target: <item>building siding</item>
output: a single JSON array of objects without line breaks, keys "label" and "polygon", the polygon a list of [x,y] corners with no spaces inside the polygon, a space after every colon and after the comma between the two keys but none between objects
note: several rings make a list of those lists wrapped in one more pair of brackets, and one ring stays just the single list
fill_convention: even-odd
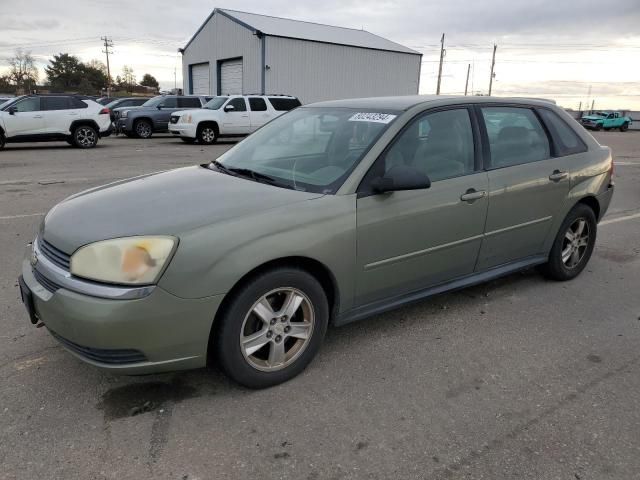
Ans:
[{"label": "building siding", "polygon": [[417,55],[368,49],[277,37],[266,36],[266,64],[269,68],[266,72],[266,92],[296,95],[304,103],[333,99],[376,96],[417,94],[421,56]]},{"label": "building siding", "polygon": [[189,65],[209,62],[210,76],[210,94],[217,94],[218,77],[217,61],[239,57],[243,57],[243,93],[257,93],[261,91],[261,44],[262,40],[255,36],[251,31],[220,14],[214,14],[207,23],[184,51],[182,60],[183,72],[183,89],[186,94],[190,93],[189,70]]}]

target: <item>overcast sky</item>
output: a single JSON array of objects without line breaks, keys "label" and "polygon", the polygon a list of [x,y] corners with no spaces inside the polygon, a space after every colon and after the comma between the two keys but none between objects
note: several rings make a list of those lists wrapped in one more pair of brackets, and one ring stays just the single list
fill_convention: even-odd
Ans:
[{"label": "overcast sky", "polygon": [[108,35],[115,41],[111,59],[112,75],[118,74],[124,65],[132,66],[139,80],[147,72],[156,76],[164,88],[174,87],[174,69],[178,86],[182,84],[178,48],[183,46],[215,6],[367,30],[423,52],[421,93],[435,93],[441,33],[446,32],[445,46],[447,50],[441,93],[463,93],[468,63],[472,65],[471,85],[474,92],[487,92],[492,45],[498,44],[494,95],[544,96],[554,98],[562,105],[574,108],[595,99],[596,107],[640,109],[640,0],[617,0],[610,2],[599,0],[325,0],[321,3],[307,0],[226,0],[222,3],[191,0],[173,1],[157,0],[103,1],[0,0],[1,24],[0,47],[0,73],[5,59],[18,47],[32,52],[42,68],[53,53],[66,52],[77,55],[83,60],[104,59],[99,36]]}]

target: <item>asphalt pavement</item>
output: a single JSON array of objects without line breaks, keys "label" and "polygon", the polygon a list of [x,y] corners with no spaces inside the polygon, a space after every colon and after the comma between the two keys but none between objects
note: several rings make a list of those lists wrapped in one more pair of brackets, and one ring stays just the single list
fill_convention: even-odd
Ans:
[{"label": "asphalt pavement", "polygon": [[600,132],[597,140],[615,149],[617,189],[610,210],[600,226],[596,248],[588,268],[575,280],[564,283],[549,282],[532,270],[430,300],[330,331],[319,355],[304,373],[288,383],[267,390],[250,391],[233,384],[214,368],[181,373],[125,378],[100,372],[70,356],[44,329],[31,326],[20,300],[16,281],[24,248],[33,237],[43,214],[57,202],[77,191],[143,173],[206,162],[223,153],[232,143],[203,147],[160,135],[149,140],[107,137],[93,150],[75,150],[64,143],[9,145],[0,155],[0,480],[9,479],[345,479],[640,479],[640,133]]}]

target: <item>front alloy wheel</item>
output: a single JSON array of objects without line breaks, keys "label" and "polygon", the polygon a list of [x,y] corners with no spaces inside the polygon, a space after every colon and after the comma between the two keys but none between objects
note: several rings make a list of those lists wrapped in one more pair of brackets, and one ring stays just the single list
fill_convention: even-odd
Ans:
[{"label": "front alloy wheel", "polygon": [[237,382],[250,388],[264,388],[284,382],[299,374],[308,365],[319,349],[328,326],[329,310],[326,293],[316,278],[306,271],[291,267],[281,267],[266,271],[254,277],[235,290],[221,308],[210,342],[210,353],[217,357],[217,362],[228,376]]},{"label": "front alloy wheel", "polygon": [[199,143],[209,145],[215,143],[217,139],[217,135],[215,129],[211,126],[207,125],[200,128],[198,135]]},{"label": "front alloy wheel", "polygon": [[91,148],[95,147],[98,141],[98,137],[97,133],[95,129],[89,126],[79,126],[74,132],[73,141],[76,147],[83,148]]},{"label": "front alloy wheel", "polygon": [[146,139],[151,137],[153,132],[151,124],[147,121],[141,120],[136,123],[135,130],[137,135],[141,138]]}]

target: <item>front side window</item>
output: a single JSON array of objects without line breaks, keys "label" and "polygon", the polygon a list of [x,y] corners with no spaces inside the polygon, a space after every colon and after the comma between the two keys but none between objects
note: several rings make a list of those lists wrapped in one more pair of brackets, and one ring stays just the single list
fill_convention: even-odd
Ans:
[{"label": "front side window", "polygon": [[393,167],[399,165],[415,168],[427,175],[432,182],[471,173],[475,170],[475,158],[473,132],[469,112],[465,107],[426,114],[414,121],[404,130],[384,156],[385,168],[385,173]]},{"label": "front side window", "polygon": [[251,97],[248,99],[251,111],[266,111],[267,109],[266,103],[264,99],[263,98],[255,97]]},{"label": "front side window", "polygon": [[221,96],[223,97],[215,97],[213,98],[205,104],[203,108],[206,108],[212,110],[217,110],[221,108],[228,99],[228,97],[227,97]]},{"label": "front side window", "polygon": [[40,111],[40,97],[29,97],[21,100],[14,104],[18,112],[27,112]]},{"label": "front side window", "polygon": [[482,112],[489,140],[491,155],[491,168],[499,168],[538,161],[550,158],[550,145],[546,134],[534,111],[528,108],[516,107],[483,107]]},{"label": "front side window", "polygon": [[234,111],[239,112],[243,112],[247,110],[246,105],[245,99],[241,97],[238,97],[231,99],[227,105],[230,105],[234,107]]},{"label": "front side window", "polygon": [[260,129],[220,157],[219,161],[225,169],[240,171],[249,178],[248,171],[267,177],[267,181],[283,187],[328,194],[335,193],[362,158],[400,113],[394,111],[378,112],[365,112],[349,108],[301,108],[281,116]]},{"label": "front side window", "polygon": [[575,131],[555,113],[547,109],[539,109],[540,115],[554,135],[554,139],[559,155],[568,155],[587,151],[587,147],[579,137]]}]

